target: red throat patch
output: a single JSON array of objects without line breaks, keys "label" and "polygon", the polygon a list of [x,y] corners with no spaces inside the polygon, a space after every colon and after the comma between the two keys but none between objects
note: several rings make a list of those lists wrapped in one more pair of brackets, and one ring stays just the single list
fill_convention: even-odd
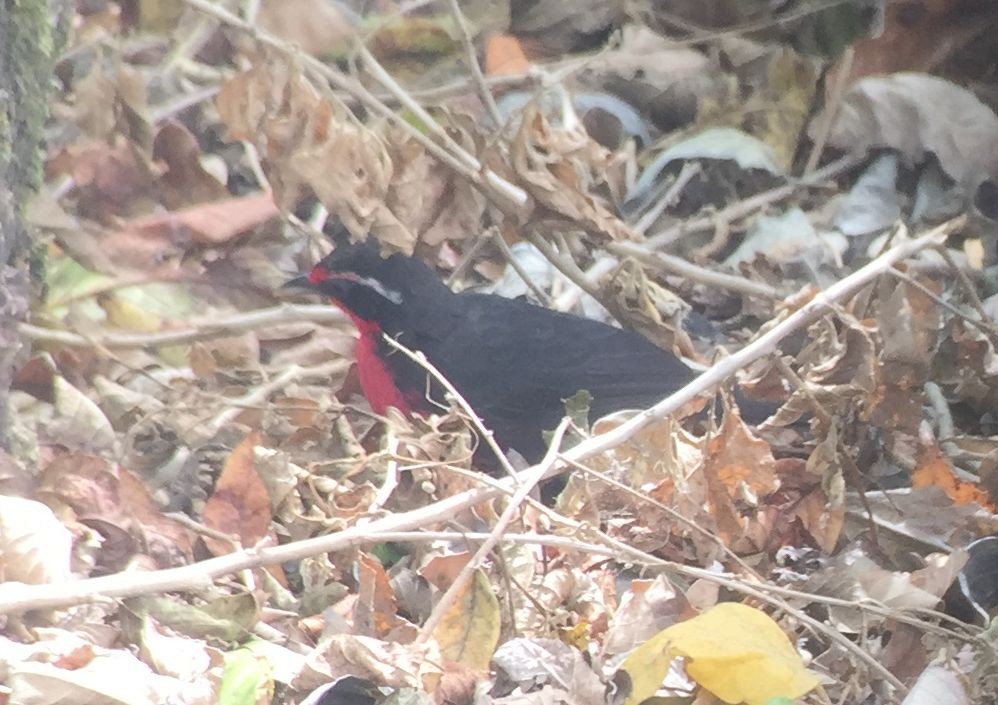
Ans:
[{"label": "red throat patch", "polygon": [[355,350],[359,379],[362,390],[375,414],[384,415],[391,406],[406,414],[411,413],[411,407],[404,395],[396,385],[389,370],[378,354],[381,330],[377,323],[360,319],[334,299],[333,302],[349,316],[359,332],[359,336]]}]

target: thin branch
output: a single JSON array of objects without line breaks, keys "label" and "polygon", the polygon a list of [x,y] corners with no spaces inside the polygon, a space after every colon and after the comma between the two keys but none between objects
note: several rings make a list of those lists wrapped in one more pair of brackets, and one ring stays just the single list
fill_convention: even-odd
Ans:
[{"label": "thin branch", "polygon": [[507,262],[517,275],[533,293],[544,306],[550,306],[551,302],[549,294],[536,283],[522,265],[506,242],[501,232],[497,230],[492,238],[493,242],[503,255]]},{"label": "thin branch", "polygon": [[487,444],[506,472],[514,482],[519,483],[518,475],[494,437],[492,430],[486,427],[483,420],[459,391],[453,385],[426,357],[423,352],[411,350],[387,334],[383,334],[382,339],[390,346],[402,353],[429,373],[446,391],[458,404],[471,422],[476,432],[481,436],[481,440]]},{"label": "thin branch", "polygon": [[[619,264],[618,259],[606,254],[598,256],[591,266],[586,270],[584,274],[587,281],[598,281],[615,269]],[[566,291],[557,296],[552,305],[555,310],[568,311],[575,307],[584,292],[581,288],[577,287],[566,287]]]},{"label": "thin branch", "polygon": [[98,335],[84,335],[70,331],[46,328],[26,323],[19,324],[19,335],[36,343],[83,347],[98,346],[109,349],[129,349],[178,345],[230,336],[247,331],[261,329],[294,322],[337,323],[346,322],[346,316],[336,308],[326,305],[284,305],[231,315],[227,317],[195,320],[192,328],[162,331],[151,333],[127,333],[105,332]]},{"label": "thin branch", "polygon": [[678,524],[684,526],[715,544],[718,548],[727,558],[740,567],[743,572],[757,581],[762,582],[761,576],[740,557],[731,550],[718,535],[705,528],[676,510],[646,493],[641,492],[611,477],[606,473],[598,471],[582,463],[566,460],[572,467],[585,473],[599,481],[630,495],[635,499],[640,502],[656,508],[667,515]]},{"label": "thin branch", "polygon": [[[694,576],[718,584],[759,600],[788,614],[817,633],[823,635],[866,665],[870,671],[876,673],[900,693],[906,693],[907,689],[901,681],[873,656],[865,651],[857,644],[836,630],[829,627],[817,619],[781,600],[777,601],[765,591],[765,586],[749,584],[729,578],[720,580],[716,579],[717,574],[705,569],[691,567],[658,559],[623,542],[598,532],[603,540],[609,540],[612,546],[620,551],[622,555],[648,563],[659,563],[688,576]],[[715,578],[707,577],[714,574]]]},{"label": "thin branch", "polygon": [[[905,282],[939,305],[948,310],[963,321],[976,328],[988,338],[994,348],[998,351],[998,330],[987,315],[979,299],[974,304],[973,297],[971,300],[979,317],[984,316],[983,320],[973,317],[939,296],[905,272],[892,268],[889,273],[893,276]],[[972,283],[969,290],[973,291]],[[976,291],[972,294],[976,298]]]},{"label": "thin branch", "polygon": [[673,273],[689,280],[720,288],[766,299],[772,300],[781,298],[779,292],[772,287],[735,275],[709,269],[694,264],[680,257],[650,250],[641,244],[621,241],[608,243],[606,247],[607,251],[622,257],[632,257],[645,264],[657,269]]},{"label": "thin branch", "polygon": [[557,427],[544,458],[537,464],[524,473],[526,477],[508,503],[489,536],[464,566],[438,601],[429,617],[422,627],[415,642],[422,643],[430,639],[443,617],[456,601],[475,571],[479,568],[501,539],[516,514],[521,511],[521,506],[527,496],[554,465],[558,457],[559,447],[570,422],[570,418],[564,417]]},{"label": "thin branch", "polygon": [[532,243],[551,264],[573,283],[596,300],[600,301],[603,294],[598,284],[587,276],[570,256],[559,252],[546,240],[535,232],[531,231],[527,233],[527,240]]},{"label": "thin branch", "polygon": [[639,219],[633,226],[633,230],[643,236],[654,223],[666,208],[672,205],[685,188],[691,179],[702,172],[702,168],[698,162],[686,162],[673,182],[662,196]]},{"label": "thin branch", "polygon": [[303,367],[296,365],[291,365],[271,380],[255,387],[239,398],[229,401],[229,407],[204,424],[199,424],[196,431],[206,438],[212,438],[225,426],[232,422],[247,408],[260,407],[275,392],[283,388],[295,380],[305,376],[320,377],[332,376],[346,371],[350,363],[342,359],[336,359],[331,362],[315,367]]},{"label": "thin branch", "polygon": [[833,125],[840,109],[845,91],[848,86],[854,57],[854,48],[850,46],[843,53],[837,63],[838,71],[820,122],[816,126],[816,135],[807,161],[803,170],[805,176],[811,174],[817,167]]},{"label": "thin branch", "polygon": [[[0,584],[0,615],[38,609],[52,609],[104,599],[175,590],[195,590],[208,588],[212,579],[250,568],[296,560],[323,553],[365,545],[380,532],[406,531],[444,521],[458,512],[499,495],[514,484],[514,478],[503,478],[493,487],[478,488],[457,494],[429,506],[380,518],[336,533],[275,547],[261,547],[177,568],[145,572],[127,572],[66,583],[31,585],[10,582]],[[936,227],[920,237],[896,245],[860,269],[822,292],[749,345],[717,363],[677,392],[611,431],[589,438],[564,453],[565,459],[580,462],[624,442],[650,423],[675,411],[707,390],[712,389],[753,361],[774,352],[780,340],[812,323],[841,301],[854,294],[883,274],[898,262],[940,242],[964,225],[965,217],[959,217]],[[552,475],[562,470],[562,462],[557,462],[543,472]],[[716,574],[702,570],[704,579],[716,580]],[[765,599],[762,587],[756,586],[751,589]],[[523,471],[530,474],[537,466]]]},{"label": "thin branch", "polygon": [[802,178],[735,203],[714,214],[692,219],[663,230],[649,237],[647,243],[650,248],[657,249],[670,244],[688,235],[712,230],[719,219],[728,223],[732,223],[751,215],[771,204],[779,202],[793,195],[801,188],[815,185],[837,176],[862,163],[866,158],[849,154],[838,159]]},{"label": "thin branch", "polygon": [[577,461],[602,452],[631,437],[652,422],[670,415],[703,393],[720,385],[744,367],[756,360],[777,352],[779,342],[787,336],[810,325],[831,310],[835,310],[835,304],[849,297],[888,271],[896,263],[924,249],[945,241],[948,235],[961,229],[966,221],[965,216],[960,216],[938,226],[918,238],[899,243],[861,268],[817,294],[805,304],[751,343],[711,366],[687,385],[652,407],[638,414],[617,428],[582,442],[565,454]]},{"label": "thin branch", "polygon": [[485,82],[485,77],[478,60],[476,52],[466,18],[463,13],[457,0],[449,0],[450,8],[458,27],[462,43],[466,54],[468,66],[483,102],[494,124],[498,127],[502,125],[502,118],[490,89]]}]

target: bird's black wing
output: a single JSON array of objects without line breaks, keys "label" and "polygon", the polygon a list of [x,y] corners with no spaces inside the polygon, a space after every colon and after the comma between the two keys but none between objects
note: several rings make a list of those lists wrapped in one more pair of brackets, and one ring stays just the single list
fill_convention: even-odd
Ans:
[{"label": "bird's black wing", "polygon": [[517,449],[530,460],[544,449],[540,431],[553,428],[564,414],[564,401],[584,388],[592,394],[591,418],[595,418],[620,409],[648,407],[687,383],[694,375],[684,363],[637,334],[593,321],[552,311],[520,301],[488,295],[463,294],[459,317],[450,319],[450,330],[438,330],[432,339],[423,342],[424,351],[498,435],[500,442]]}]

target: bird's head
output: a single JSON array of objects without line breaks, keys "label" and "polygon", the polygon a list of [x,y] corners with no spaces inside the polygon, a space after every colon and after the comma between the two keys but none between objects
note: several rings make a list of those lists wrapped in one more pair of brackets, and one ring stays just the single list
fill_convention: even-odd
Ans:
[{"label": "bird's head", "polygon": [[382,328],[391,327],[390,323],[404,320],[406,307],[435,294],[450,293],[434,272],[419,260],[397,253],[384,258],[371,238],[367,242],[341,245],[315,265],[309,272],[286,283],[284,287],[303,287],[324,295],[346,311],[357,322],[373,323]]}]

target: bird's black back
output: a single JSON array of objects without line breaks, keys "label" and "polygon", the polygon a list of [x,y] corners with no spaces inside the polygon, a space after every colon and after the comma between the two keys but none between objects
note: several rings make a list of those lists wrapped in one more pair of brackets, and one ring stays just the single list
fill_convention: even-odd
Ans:
[{"label": "bird's black back", "polygon": [[[492,430],[501,445],[514,448],[528,460],[538,460],[545,450],[542,431],[553,429],[564,414],[564,401],[584,389],[593,396],[590,416],[593,420],[616,410],[648,407],[689,382],[695,375],[684,363],[639,335],[592,320],[553,311],[524,302],[486,294],[452,294],[437,302],[437,307],[411,307],[405,327],[396,332],[398,339],[409,347],[420,350],[461,393]],[[402,389],[426,389],[426,373],[398,355],[388,354],[387,360]]]}]

